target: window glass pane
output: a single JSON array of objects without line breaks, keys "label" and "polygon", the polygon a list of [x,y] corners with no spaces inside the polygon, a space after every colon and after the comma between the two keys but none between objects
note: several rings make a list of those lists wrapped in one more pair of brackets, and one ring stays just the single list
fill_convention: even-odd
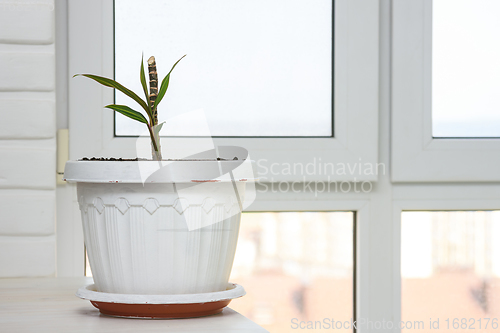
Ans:
[{"label": "window glass pane", "polygon": [[[335,320],[334,325],[340,322],[350,321],[353,316],[353,240],[354,214],[350,212],[285,212],[280,213],[243,213],[236,255],[230,280],[243,285],[248,295],[231,302],[230,307],[256,322],[271,332],[275,333],[296,331],[319,332],[333,329],[331,319]],[[310,321],[323,323],[314,329],[299,329],[298,324],[305,328]],[[335,331],[352,332],[352,329],[343,329],[335,328]]]},{"label": "window glass pane", "polygon": [[[440,331],[453,332],[496,332],[500,327],[499,319],[500,315],[500,211],[485,211],[467,212],[459,211],[457,212],[403,212],[402,217],[401,241],[402,309],[402,321],[413,323],[423,321],[424,331],[430,331],[430,319],[436,329],[438,318]],[[497,330],[493,329],[493,318],[497,318]],[[487,330],[485,318],[491,318]],[[414,327],[405,331],[410,332],[416,331]]]},{"label": "window glass pane", "polygon": [[[169,90],[159,109],[159,122],[176,115],[202,109],[206,112],[212,136],[332,136],[332,0],[311,1],[305,0],[242,1],[226,0],[149,0],[145,1],[121,0],[115,2],[115,79],[143,96],[139,78],[139,67],[142,52],[146,60],[150,55],[155,55],[160,80],[166,75],[175,61],[183,55],[187,54],[173,72]],[[136,135],[144,133],[143,125],[118,114],[116,118],[116,135]],[[191,119],[186,119],[185,124],[162,135],[184,136],[197,135],[189,132]],[[117,93],[116,104],[133,104],[129,98]]]},{"label": "window glass pane", "polygon": [[433,5],[432,50],[432,111],[433,137],[500,137],[500,0],[434,0]]}]

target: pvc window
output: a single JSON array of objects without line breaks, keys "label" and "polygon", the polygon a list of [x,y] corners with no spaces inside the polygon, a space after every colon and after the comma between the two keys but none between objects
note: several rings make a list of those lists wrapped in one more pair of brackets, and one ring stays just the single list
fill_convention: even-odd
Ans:
[{"label": "pvc window", "polygon": [[[496,43],[491,38],[498,39],[498,22],[490,17],[498,3],[490,0],[480,4],[471,0],[457,1],[441,1],[423,0],[419,1],[393,1],[392,61],[392,181],[399,182],[468,182],[500,181],[500,154],[500,140],[487,136],[497,136],[494,126],[498,107],[498,83],[494,75],[498,70]],[[485,138],[466,139],[471,136],[484,136]],[[464,29],[468,30],[465,36],[459,34]]]},{"label": "pvc window", "polygon": [[[253,212],[328,211],[344,211],[355,212],[355,290],[354,304],[356,317],[379,322],[391,320],[397,322],[408,314],[407,293],[401,291],[402,256],[407,259],[404,246],[412,244],[405,235],[401,221],[403,211],[424,211],[463,210],[484,211],[500,209],[498,183],[484,183],[500,180],[500,146],[496,139],[434,139],[432,132],[432,0],[410,1],[337,0],[334,4],[334,132],[335,137],[323,138],[214,138],[215,144],[244,146],[250,151],[253,159],[262,161],[269,171],[283,169],[283,163],[315,163],[341,162],[352,166],[360,161],[376,165],[380,156],[391,176],[366,176],[365,180],[378,181],[369,192],[327,192],[317,193],[268,190],[258,194],[258,198],[250,208]],[[72,79],[70,83],[70,153],[72,159],[90,155],[134,157],[134,138],[114,137],[114,116],[103,111],[102,106],[113,102],[114,94],[88,81]],[[113,40],[113,1],[91,2],[69,2],[69,74],[88,72],[112,77],[114,73]],[[290,175],[279,173],[273,176],[275,182],[286,180],[303,181],[303,175]],[[324,180],[327,175],[307,175],[307,181]],[[330,180],[353,180],[339,175]],[[372,331],[364,325],[358,332]],[[79,214],[75,198],[74,216]],[[78,226],[76,218],[67,225]],[[272,170],[270,163],[278,163]],[[58,238],[63,229],[58,227]]]},{"label": "pvc window", "polygon": [[[249,21],[258,20],[267,28],[275,18],[284,26],[273,28],[269,35],[257,29],[257,35],[250,34],[248,26],[239,21],[235,28],[248,45],[237,42],[226,43],[221,36],[211,48],[200,42],[181,44],[182,34],[163,35],[162,44],[171,46],[173,52],[157,51],[141,44],[142,50],[135,48],[130,51],[130,68],[136,68],[138,83],[139,59],[143,50],[146,55],[156,53],[163,72],[185,52],[189,54],[175,70],[175,84],[164,102],[167,112],[181,112],[204,107],[209,121],[224,119],[224,124],[214,126],[213,140],[216,146],[229,145],[242,146],[249,150],[253,160],[260,161],[269,168],[272,163],[307,164],[321,159],[322,163],[344,163],[353,167],[361,162],[376,165],[378,157],[378,42],[379,14],[377,1],[322,0],[313,5],[307,1],[308,10],[318,18],[314,23],[298,20],[297,25],[304,27],[296,40],[304,48],[301,54],[270,53],[253,50],[245,51],[245,47],[258,46],[260,42],[269,44],[272,36],[282,36],[285,50],[291,53],[296,47],[288,30],[299,31],[297,27],[290,27],[290,21],[307,2],[297,0],[292,2],[287,1],[281,12],[274,6],[253,3],[214,1],[213,5],[232,10],[243,18],[240,5],[255,12],[259,9],[258,17],[247,17]],[[85,156],[111,156],[136,157],[135,145],[137,137],[115,137],[113,112],[103,109],[104,105],[113,103],[114,95],[111,89],[101,87],[93,82],[79,78],[70,81],[70,159]],[[115,63],[114,47],[115,42],[112,1],[96,2],[69,2],[69,28],[71,37],[69,45],[69,73],[92,73],[109,77],[116,76],[121,79],[121,67],[129,63],[118,43]],[[352,175],[334,173],[307,175],[299,173],[272,175],[262,173],[258,176],[269,181],[303,181],[304,175],[313,180],[333,181],[352,180]],[[224,87],[230,91],[240,90],[246,99],[250,96],[243,90],[250,89],[257,101],[249,101],[250,109],[235,95],[218,98],[206,94],[224,93]],[[242,74],[235,78],[234,73],[243,73],[247,67],[254,68],[254,62],[267,66],[269,73],[261,73],[246,83]],[[357,180],[375,181],[378,175],[359,173]],[[196,144],[196,137],[183,137],[182,145]],[[248,130],[234,130],[246,117]],[[208,77],[219,74],[217,84],[207,83]],[[319,55],[307,59],[311,45]],[[266,75],[266,82],[257,85],[259,75]],[[290,82],[293,75],[300,77],[303,83]],[[120,16],[118,12],[116,29],[120,30]],[[219,50],[222,56],[209,62]],[[299,109],[291,102],[301,99]],[[275,98],[268,99],[270,91],[276,92]],[[212,26],[213,31],[221,31],[221,26]],[[209,49],[211,53],[205,58],[203,52]],[[301,84],[308,94],[299,91]],[[172,2],[183,7],[185,2]],[[276,77],[272,84],[269,74]],[[264,137],[263,135],[292,137]],[[277,1],[276,7],[285,3]],[[192,127],[186,133],[193,134]],[[232,135],[220,138],[216,135]],[[248,137],[232,137],[240,134]],[[229,44],[239,46],[232,49]],[[228,103],[225,107],[222,98]],[[297,68],[299,64],[306,69]],[[332,48],[334,52],[332,65]]]}]

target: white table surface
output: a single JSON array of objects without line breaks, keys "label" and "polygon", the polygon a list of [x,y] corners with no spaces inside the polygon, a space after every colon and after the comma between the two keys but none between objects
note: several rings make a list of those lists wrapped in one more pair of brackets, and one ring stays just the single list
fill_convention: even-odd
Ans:
[{"label": "white table surface", "polygon": [[59,333],[79,332],[83,333],[118,332],[122,333],[129,332],[147,333],[152,332],[233,332],[237,333],[263,332],[267,331],[242,315],[226,307],[221,314],[200,318],[155,320],[115,318],[102,315],[90,302],[77,298],[75,293],[79,287],[92,283],[92,278],[30,278],[0,279],[0,332],[19,333],[31,332],[36,333],[44,332]]}]

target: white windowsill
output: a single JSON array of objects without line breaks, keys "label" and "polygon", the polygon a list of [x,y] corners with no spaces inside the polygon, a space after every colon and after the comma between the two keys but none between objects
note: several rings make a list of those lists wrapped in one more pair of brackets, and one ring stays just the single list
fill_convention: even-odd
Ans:
[{"label": "white windowsill", "polygon": [[250,320],[230,308],[225,308],[221,314],[206,317],[186,319],[152,320],[126,319],[103,316],[89,302],[76,297],[75,292],[81,286],[92,283],[92,278],[78,277],[76,278],[22,278],[0,279],[0,306],[3,310],[0,315],[0,325],[2,331],[23,333],[24,332],[77,332],[81,333],[90,332],[142,332],[146,333],[155,332],[205,332],[209,331],[224,332],[268,332]]}]

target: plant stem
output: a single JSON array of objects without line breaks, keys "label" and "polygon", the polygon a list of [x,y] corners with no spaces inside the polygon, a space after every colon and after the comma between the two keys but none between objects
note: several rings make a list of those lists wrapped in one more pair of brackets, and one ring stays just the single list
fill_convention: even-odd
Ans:
[{"label": "plant stem", "polygon": [[154,106],[155,101],[158,95],[158,76],[156,66],[155,57],[151,56],[148,60],[149,83],[150,91],[149,98],[149,102],[151,107],[152,117],[150,126],[148,126],[150,134],[152,141],[152,152],[153,160],[162,160],[161,152],[161,148],[159,134],[157,138],[153,130],[154,126],[158,125],[158,117],[157,110]]},{"label": "plant stem", "polygon": [[158,124],[158,120],[157,111],[155,107],[154,109],[154,103],[158,95],[158,78],[156,66],[155,57],[151,56],[148,60],[149,79],[150,93],[149,101],[151,106],[151,109],[153,117],[153,122],[152,126],[156,125]]},{"label": "plant stem", "polygon": [[161,161],[162,159],[161,148],[158,141],[158,144],[155,135],[153,129],[149,124],[148,127],[152,143],[152,154],[153,160],[157,161]]}]

